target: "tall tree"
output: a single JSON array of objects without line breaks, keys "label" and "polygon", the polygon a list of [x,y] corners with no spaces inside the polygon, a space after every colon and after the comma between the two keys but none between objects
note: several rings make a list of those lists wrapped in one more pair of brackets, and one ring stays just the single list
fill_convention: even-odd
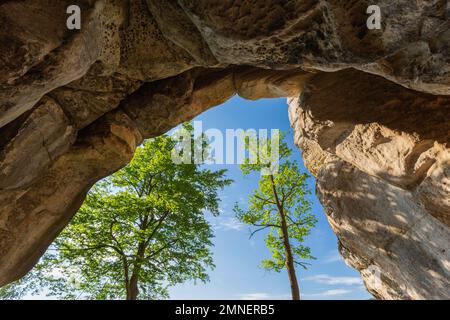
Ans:
[{"label": "tall tree", "polygon": [[[291,151],[279,135],[268,138],[260,138],[258,142],[253,138],[248,139],[246,145],[250,155],[241,166],[241,170],[245,176],[255,172],[262,172],[259,182],[259,187],[251,193],[246,210],[236,205],[234,210],[238,220],[253,227],[250,237],[260,231],[269,230],[265,239],[266,246],[271,250],[272,259],[263,260],[261,267],[279,272],[286,267],[290,283],[292,300],[300,300],[300,292],[296,270],[296,266],[307,267],[306,259],[312,259],[309,247],[303,245],[305,238],[316,223],[316,218],[311,213],[311,204],[307,197],[310,192],[307,183],[308,174],[300,171],[297,161],[290,161]],[[278,148],[279,157],[275,159],[271,155],[276,154],[274,147]]]},{"label": "tall tree", "polygon": [[[177,142],[168,134],[148,141],[138,149],[132,163],[95,186],[74,219],[56,240],[37,268],[20,283],[2,290],[5,297],[28,291],[46,287],[50,294],[66,298],[84,297],[94,299],[149,299],[167,296],[167,286],[190,280],[208,281],[206,269],[213,266],[210,248],[213,232],[204,215],[206,210],[218,215],[218,190],[231,183],[225,176],[225,170],[213,171],[203,169],[193,162],[184,164],[174,164],[170,155]],[[188,125],[183,128],[192,134],[192,127]]]}]

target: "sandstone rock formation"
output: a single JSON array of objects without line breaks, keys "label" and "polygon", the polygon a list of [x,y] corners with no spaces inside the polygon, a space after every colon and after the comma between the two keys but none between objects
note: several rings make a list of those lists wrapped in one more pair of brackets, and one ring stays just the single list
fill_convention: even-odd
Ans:
[{"label": "sandstone rock formation", "polygon": [[[331,225],[339,239],[341,253],[350,265],[361,271],[369,291],[379,298],[400,299],[438,299],[449,295],[450,274],[449,270],[450,218],[449,196],[450,192],[450,148],[450,121],[441,121],[450,117],[450,97],[440,97],[407,90],[380,77],[350,69],[333,73],[322,73],[311,78],[306,84],[300,96],[290,100],[290,118],[296,133],[296,142],[302,150],[305,164],[317,178],[317,194],[324,207]],[[374,266],[381,269],[381,284],[372,281]]]},{"label": "sandstone rock formation", "polygon": [[[160,0],[2,0],[0,4],[0,276],[0,286],[10,282],[26,273],[76,212],[89,188],[98,180],[125,165],[131,158],[135,149],[144,138],[156,136],[237,94],[245,98],[290,97],[290,116],[306,165],[317,178],[317,192],[340,243],[341,252],[348,263],[360,271],[368,288],[376,297],[390,299],[450,298],[450,21],[446,0],[381,0],[377,1],[303,0],[195,0],[164,1]],[[365,9],[374,2],[379,5],[383,12],[382,30],[367,30]],[[74,32],[66,28],[66,9],[69,4],[78,4],[82,10],[82,29]],[[381,270],[381,285],[374,285],[371,265]]]}]

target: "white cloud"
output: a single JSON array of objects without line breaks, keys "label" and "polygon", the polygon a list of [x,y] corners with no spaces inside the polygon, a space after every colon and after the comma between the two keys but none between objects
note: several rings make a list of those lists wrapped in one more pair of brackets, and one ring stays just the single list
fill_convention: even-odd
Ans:
[{"label": "white cloud", "polygon": [[320,275],[316,275],[304,278],[303,281],[311,281],[322,284],[331,285],[338,285],[355,286],[359,286],[363,285],[363,280],[359,277],[348,277],[336,276],[332,276],[325,274],[318,274]]},{"label": "white cloud", "polygon": [[352,290],[344,289],[331,289],[322,292],[310,294],[304,294],[304,296],[309,297],[332,297],[341,296],[352,292]]},{"label": "white cloud", "polygon": [[236,295],[238,296],[240,300],[289,300],[290,296],[286,294],[287,295],[273,295],[268,293],[258,292],[256,293],[252,293],[240,294]]},{"label": "white cloud", "polygon": [[[237,294],[238,299],[243,300],[291,300],[291,295],[287,294],[281,295],[275,295],[263,292],[254,292],[256,293],[251,293]],[[307,299],[328,298],[332,297],[337,298],[353,292],[353,290],[340,288],[336,288],[338,289],[334,289],[326,290],[321,292],[306,294],[302,294],[301,296]]]},{"label": "white cloud", "polygon": [[267,293],[249,293],[247,294],[239,294],[239,299],[244,300],[267,300],[269,296]]},{"label": "white cloud", "polygon": [[244,229],[245,228],[245,224],[244,224],[233,217],[217,217],[213,223],[215,230],[225,230],[240,231]]}]

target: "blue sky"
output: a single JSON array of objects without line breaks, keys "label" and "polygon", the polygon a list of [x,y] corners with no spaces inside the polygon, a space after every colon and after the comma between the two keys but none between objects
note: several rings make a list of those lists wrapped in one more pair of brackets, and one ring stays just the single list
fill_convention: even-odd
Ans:
[{"label": "blue sky", "polygon": [[[238,165],[216,165],[212,168],[228,168],[228,175],[236,182],[221,193],[221,216],[209,218],[215,230],[214,249],[213,249],[216,268],[210,272],[210,283],[187,283],[170,288],[171,299],[290,299],[290,289],[287,274],[271,272],[259,268],[259,264],[262,259],[269,258],[270,254],[263,241],[265,233],[260,233],[249,240],[249,227],[241,224],[234,219],[233,206],[237,202],[244,206],[252,190],[257,187],[259,175],[243,176]],[[312,254],[318,259],[312,261],[309,270],[298,269],[298,276],[303,299],[370,299],[371,295],[365,289],[358,272],[347,266],[339,255],[337,249],[337,240],[328,223],[322,207],[313,192],[310,198],[313,204],[313,212],[319,221],[305,243],[312,249]],[[197,117],[194,121],[202,121],[203,131],[212,128],[220,129],[225,134],[225,129],[279,129],[285,131],[291,130],[288,118],[286,99],[264,99],[256,101],[250,101],[235,97],[222,105],[209,110]],[[292,158],[298,160],[304,171],[300,150],[294,146],[292,134],[288,134],[286,139],[290,147],[294,150]],[[315,180],[310,177],[309,184],[311,191],[315,189]]]}]

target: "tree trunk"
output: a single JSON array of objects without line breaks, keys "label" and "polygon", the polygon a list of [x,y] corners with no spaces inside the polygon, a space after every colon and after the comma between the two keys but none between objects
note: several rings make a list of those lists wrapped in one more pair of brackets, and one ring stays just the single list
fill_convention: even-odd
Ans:
[{"label": "tree trunk", "polygon": [[[128,283],[126,300],[137,300],[138,295],[139,293],[138,284],[141,268],[144,258],[146,245],[145,243],[141,241],[138,245],[137,253],[135,262],[132,274],[130,279]],[[141,228],[141,230],[145,230],[145,226],[144,228]]]},{"label": "tree trunk", "polygon": [[138,285],[138,277],[134,275],[131,278],[127,288],[127,295],[126,300],[137,300],[138,292],[139,294]]},{"label": "tree trunk", "polygon": [[290,244],[289,237],[288,228],[284,211],[283,204],[281,203],[277,192],[273,175],[270,176],[272,187],[277,207],[280,217],[282,230],[283,240],[286,258],[286,267],[290,283],[291,288],[292,300],[300,300],[300,291],[296,274],[293,255],[292,250]]},{"label": "tree trunk", "polygon": [[282,224],[283,240],[285,249],[286,259],[286,267],[291,287],[292,300],[300,300],[300,291],[296,274],[293,256],[291,247],[289,242],[289,238],[285,221],[283,224],[284,216],[282,219]]}]

